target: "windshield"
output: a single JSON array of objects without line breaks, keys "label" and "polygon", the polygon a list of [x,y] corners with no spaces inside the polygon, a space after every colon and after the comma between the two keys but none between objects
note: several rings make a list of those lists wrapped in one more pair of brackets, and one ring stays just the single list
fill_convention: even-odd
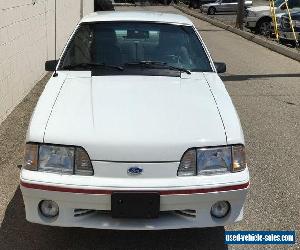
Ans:
[{"label": "windshield", "polygon": [[274,7],[278,7],[286,0],[276,0],[274,4],[276,6]]},{"label": "windshield", "polygon": [[63,69],[76,70],[76,65],[81,67],[86,66],[92,67],[101,66],[98,70],[107,70],[110,66],[110,75],[122,70],[126,71],[127,67],[138,67],[145,66],[142,72],[146,72],[149,67],[153,72],[153,67],[158,68],[168,66],[168,70],[181,69],[188,71],[212,71],[209,59],[203,47],[194,30],[191,26],[185,26],[156,23],[134,22],[100,22],[96,23],[84,23],[77,29],[62,58],[59,69]]}]

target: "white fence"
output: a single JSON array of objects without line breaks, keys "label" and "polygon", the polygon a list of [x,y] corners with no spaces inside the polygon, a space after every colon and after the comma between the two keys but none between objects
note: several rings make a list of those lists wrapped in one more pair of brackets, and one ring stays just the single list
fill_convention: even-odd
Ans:
[{"label": "white fence", "polygon": [[[39,80],[45,75],[44,64],[46,60],[54,59],[54,0],[0,0],[0,123],[4,120],[15,107],[28,93],[38,80]],[[60,53],[67,39],[77,23],[80,19],[81,7],[81,0],[57,0],[57,38],[58,54]],[[87,14],[93,11],[93,0],[83,0],[83,15]]]}]

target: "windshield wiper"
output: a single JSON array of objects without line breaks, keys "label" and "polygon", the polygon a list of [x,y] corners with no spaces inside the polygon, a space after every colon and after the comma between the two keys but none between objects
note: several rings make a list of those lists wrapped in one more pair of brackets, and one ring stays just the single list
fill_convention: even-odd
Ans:
[{"label": "windshield wiper", "polygon": [[125,69],[124,68],[120,66],[116,65],[111,65],[103,63],[77,63],[79,64],[75,64],[67,65],[62,67],[63,70],[69,70],[79,68],[87,69],[91,69],[101,67],[112,68],[117,69],[121,71]]},{"label": "windshield wiper", "polygon": [[149,67],[160,67],[172,70],[175,70],[184,72],[188,74],[191,74],[191,71],[187,69],[180,67],[173,66],[168,64],[169,63],[157,61],[138,61],[136,62],[129,62],[124,64],[127,65],[135,65]]}]

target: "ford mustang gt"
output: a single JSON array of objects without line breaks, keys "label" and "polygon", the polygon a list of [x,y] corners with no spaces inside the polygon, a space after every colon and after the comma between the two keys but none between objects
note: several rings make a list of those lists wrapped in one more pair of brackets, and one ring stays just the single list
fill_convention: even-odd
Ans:
[{"label": "ford mustang gt", "polygon": [[226,72],[226,64],[213,61],[200,35],[190,20],[182,15],[166,13],[124,11],[116,12],[93,13],[82,19],[71,36],[59,60],[46,62],[46,70],[55,71],[45,88],[32,115],[26,138],[25,159],[20,176],[20,184],[24,200],[27,221],[52,226],[128,230],[147,230],[221,226],[239,221],[243,218],[243,210],[249,183],[249,174],[245,157],[245,143],[238,115],[218,73]]}]

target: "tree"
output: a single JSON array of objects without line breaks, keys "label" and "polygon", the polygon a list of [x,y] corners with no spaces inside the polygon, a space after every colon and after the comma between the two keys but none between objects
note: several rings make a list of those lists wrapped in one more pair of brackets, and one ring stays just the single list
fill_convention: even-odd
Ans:
[{"label": "tree", "polygon": [[245,10],[245,0],[238,0],[237,12],[236,23],[236,27],[242,30],[243,30],[243,21]]}]

